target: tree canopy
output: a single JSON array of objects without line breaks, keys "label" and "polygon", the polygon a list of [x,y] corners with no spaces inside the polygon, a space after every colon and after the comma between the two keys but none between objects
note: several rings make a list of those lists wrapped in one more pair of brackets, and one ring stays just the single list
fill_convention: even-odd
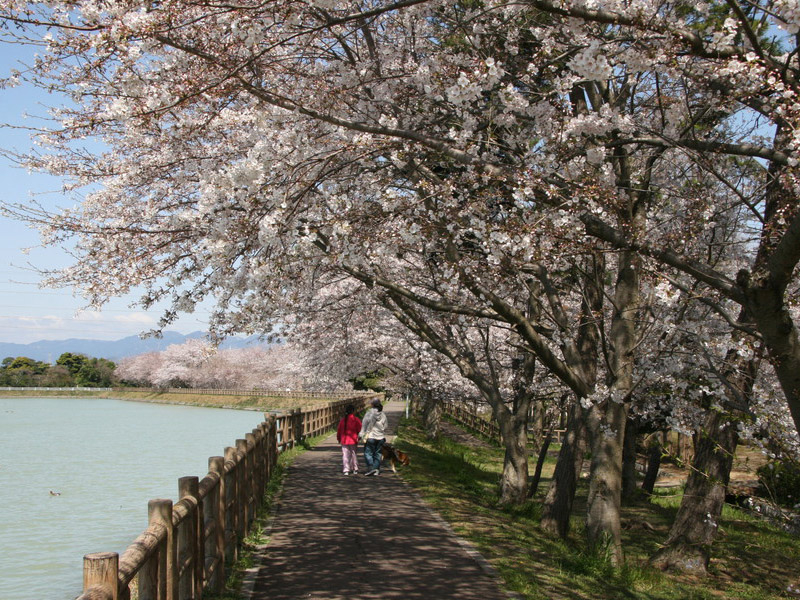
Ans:
[{"label": "tree canopy", "polygon": [[[75,264],[51,275],[47,283],[79,287],[94,305],[141,286],[143,306],[170,299],[162,327],[209,297],[217,303],[211,327],[218,336],[239,332],[268,334],[277,325],[309,345],[339,334],[355,356],[379,349],[390,373],[412,373],[416,364],[443,365],[452,382],[468,380],[500,423],[507,452],[501,499],[516,503],[527,497],[526,424],[531,408],[561,394],[572,398],[574,431],[584,431],[592,455],[587,531],[593,545],[608,542],[617,561],[624,433],[633,419],[699,431],[729,453],[742,434],[788,456],[800,454],[800,341],[796,324],[800,218],[797,200],[800,70],[796,45],[800,11],[788,1],[530,0],[526,2],[415,0],[392,2],[161,2],[61,2],[0,2],[5,39],[42,45],[36,63],[5,80],[8,86],[21,79],[68,94],[73,103],[53,110],[53,128],[35,132],[43,150],[21,159],[27,166],[65,177],[70,189],[92,188],[77,206],[55,212],[33,204],[7,205],[5,210],[41,228],[45,244],[74,243]],[[706,527],[701,538],[684,546],[703,549],[714,533]],[[375,344],[365,339],[381,330],[401,333]],[[725,462],[710,451],[703,459],[724,473]],[[702,506],[685,504],[697,531]],[[103,142],[97,153],[81,147],[87,137]],[[537,395],[542,381],[557,392]]]}]

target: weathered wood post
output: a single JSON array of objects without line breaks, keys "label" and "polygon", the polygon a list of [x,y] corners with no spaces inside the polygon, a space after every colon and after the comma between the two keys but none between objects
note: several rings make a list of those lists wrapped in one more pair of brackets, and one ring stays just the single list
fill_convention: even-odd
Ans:
[{"label": "weathered wood post", "polygon": [[168,499],[153,499],[148,502],[148,512],[150,524],[161,524],[165,529],[166,533],[164,542],[159,552],[160,556],[158,570],[158,598],[168,600],[178,600],[178,582],[176,570],[177,556],[173,524],[172,520],[173,502]]},{"label": "weathered wood post", "polygon": [[268,438],[267,442],[269,449],[270,456],[269,461],[269,476],[271,477],[277,463],[278,449],[277,419],[274,413],[265,413],[265,416],[268,416]]},{"label": "weathered wood post", "polygon": [[281,421],[280,442],[283,450],[288,450],[293,446],[290,438],[291,422],[291,412],[284,412],[280,415]]},{"label": "weathered wood post", "polygon": [[202,599],[204,553],[203,533],[201,525],[202,521],[202,508],[199,495],[199,478],[194,476],[179,477],[179,500],[188,499],[189,511],[185,523],[179,528],[177,544],[179,572],[179,588],[180,598],[190,598],[197,600]]},{"label": "weathered wood post", "polygon": [[224,457],[219,456],[209,457],[209,472],[216,474],[219,479],[212,492],[208,510],[204,513],[206,530],[213,522],[213,534],[206,538],[206,564],[207,572],[206,579],[209,590],[216,593],[223,591],[225,582],[225,498]]},{"label": "weathered wood post", "polygon": [[252,433],[245,436],[249,443],[252,438],[253,450],[253,476],[255,495],[256,500],[254,504],[257,511],[261,495],[264,478],[263,477],[263,461],[261,431],[260,426],[252,430]]},{"label": "weathered wood post", "polygon": [[225,537],[226,561],[233,562],[238,559],[238,539],[240,513],[239,508],[239,500],[240,492],[237,453],[235,448],[226,446],[225,451],[226,472],[225,477],[225,492],[224,501],[226,505]]},{"label": "weathered wood post", "polygon": [[252,432],[245,435],[245,450],[247,454],[247,469],[249,489],[248,501],[247,528],[248,532],[255,519],[259,500],[260,485],[259,466],[259,458],[256,451],[256,437]]},{"label": "weathered wood post", "polygon": [[293,438],[296,444],[302,442],[305,433],[304,426],[304,415],[302,410],[298,408],[293,411],[295,424],[294,425]]},{"label": "weathered wood post", "polygon": [[85,554],[83,565],[83,591],[85,596],[98,599],[118,600],[118,577],[119,555],[115,552]]},{"label": "weathered wood post", "polygon": [[247,451],[247,441],[244,439],[236,439],[236,444],[237,454],[239,463],[238,467],[239,475],[237,478],[239,485],[239,527],[237,531],[240,541],[245,537],[250,520],[250,508],[252,489],[252,479],[250,471],[249,454]]},{"label": "weathered wood post", "polygon": [[277,464],[278,453],[277,438],[277,423],[275,417],[271,415],[269,420],[268,441],[270,456],[270,461],[269,472],[271,477]]}]

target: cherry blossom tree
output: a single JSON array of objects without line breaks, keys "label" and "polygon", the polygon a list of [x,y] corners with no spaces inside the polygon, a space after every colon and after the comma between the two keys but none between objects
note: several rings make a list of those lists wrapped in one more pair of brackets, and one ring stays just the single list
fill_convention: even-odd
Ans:
[{"label": "cherry blossom tree", "polygon": [[223,389],[318,391],[341,391],[353,388],[345,378],[316,372],[304,350],[292,344],[278,344],[267,348],[258,346],[233,349],[219,349],[207,341],[191,339],[181,344],[172,345],[160,352],[153,352],[123,359],[118,368],[118,374],[123,380],[145,386],[164,387],[185,387]]},{"label": "cherry blossom tree", "polygon": [[[38,135],[47,152],[27,157],[26,165],[68,177],[71,188],[98,185],[79,206],[54,213],[30,204],[6,209],[41,227],[46,243],[74,241],[80,261],[51,277],[51,284],[80,287],[94,305],[143,285],[143,306],[171,299],[162,326],[209,296],[218,303],[212,328],[219,337],[234,332],[265,332],[291,315],[312,320],[319,291],[343,280],[453,364],[482,391],[511,444],[518,422],[506,413],[508,383],[536,361],[576,396],[573,431],[586,430],[593,457],[587,528],[592,543],[609,541],[618,561],[623,434],[635,388],[636,362],[648,329],[641,282],[647,256],[661,265],[674,283],[702,296],[734,329],[762,340],[798,424],[797,347],[789,286],[796,263],[794,183],[795,53],[767,43],[764,22],[794,33],[797,16],[787,2],[656,3],[650,0],[463,4],[431,0],[406,0],[394,3],[269,2],[224,6],[209,2],[87,2],[2,2],[0,16],[11,25],[3,34],[40,39],[44,52],[30,71],[12,75],[69,93],[75,104],[54,111],[55,127]],[[723,265],[698,254],[690,233],[709,228],[723,196],[695,183],[698,169],[727,186],[732,200],[750,211],[736,252]],[[104,150],[91,155],[80,148],[84,137],[100,138]],[[563,482],[574,476],[577,454],[564,457]],[[758,137],[762,120],[776,128],[771,143]],[[755,225],[758,246],[743,238]],[[732,314],[728,301],[743,307],[741,318]]]}]

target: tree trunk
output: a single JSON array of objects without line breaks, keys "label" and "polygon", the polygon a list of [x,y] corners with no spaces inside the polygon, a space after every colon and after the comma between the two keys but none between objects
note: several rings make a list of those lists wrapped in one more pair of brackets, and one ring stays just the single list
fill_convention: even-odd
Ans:
[{"label": "tree trunk", "polygon": [[[603,415],[595,415],[590,418],[590,438],[592,442],[592,459],[587,506],[586,530],[590,547],[608,550],[611,563],[617,565],[622,563],[620,516],[622,479],[622,452],[627,414],[627,406],[621,403],[608,402]],[[601,409],[594,407],[591,411],[599,413]]]},{"label": "tree trunk", "polygon": [[[743,269],[737,274],[736,283],[745,296],[744,306],[751,322],[755,322],[764,344],[768,351],[768,360],[772,365],[787,401],[796,430],[800,433],[800,336],[786,300],[786,291],[800,259],[800,213],[797,209],[798,198],[795,189],[793,175],[787,174],[787,167],[774,161],[770,165],[765,197],[764,222],[752,274]],[[793,131],[784,123],[778,123],[774,135],[774,147],[787,147],[791,142]]]},{"label": "tree trunk", "polygon": [[577,400],[571,408],[566,431],[559,454],[552,482],[543,504],[543,514],[540,525],[541,529],[549,533],[558,535],[564,539],[568,535],[571,515],[577,483],[582,469],[586,447],[586,427],[582,408]]},{"label": "tree trunk", "polygon": [[653,441],[649,449],[647,464],[647,468],[642,485],[642,490],[646,493],[652,496],[660,467],[663,451],[662,447],[657,441]]},{"label": "tree trunk", "polygon": [[529,498],[534,497],[538,489],[542,471],[553,436],[553,428],[551,427],[545,437],[540,450],[539,450],[537,462],[533,478],[529,486],[528,495]]},{"label": "tree trunk", "polygon": [[[710,548],[716,534],[738,439],[737,418],[729,412],[724,412],[720,409],[708,408],[706,414],[705,421],[696,438],[695,453],[692,470],[687,481],[682,502],[666,543],[651,559],[652,564],[663,569],[688,571],[705,574],[710,558]],[[726,404],[739,410],[747,410],[751,400],[754,381],[758,371],[759,361],[758,355],[748,359],[739,353],[738,346],[744,334],[735,330],[732,335],[733,349],[728,351],[722,372],[726,386]],[[742,323],[752,322],[747,311],[743,309],[737,320]]]},{"label": "tree trunk", "polygon": [[[609,396],[602,406],[593,406],[590,412],[589,431],[592,449],[592,465],[587,506],[586,527],[589,545],[594,548],[608,548],[611,563],[618,566],[623,561],[620,534],[620,517],[622,478],[622,452],[633,380],[634,353],[637,341],[637,323],[639,308],[639,273],[642,261],[633,251],[621,251],[619,258],[619,264],[614,296],[614,310],[609,338],[610,346],[609,366],[612,377],[609,383]],[[641,214],[628,215],[633,231],[638,229],[642,218]]]},{"label": "tree trunk", "polygon": [[[530,396],[524,391],[527,386],[519,385],[516,390],[512,411],[503,403],[500,395],[486,394],[492,402],[494,417],[499,426],[505,451],[503,469],[500,481],[500,505],[511,505],[522,504],[527,499],[528,477],[528,420],[530,404]],[[520,362],[518,371],[522,379],[529,381],[528,375],[532,376],[535,363],[530,355],[527,359]]]},{"label": "tree trunk", "polygon": [[500,505],[513,505],[523,503],[527,498],[528,474],[527,425],[527,414],[521,415],[509,415],[502,419],[506,423],[500,423],[505,450],[503,470],[500,483]]},{"label": "tree trunk", "polygon": [[692,469],[688,478],[682,502],[666,543],[651,559],[651,564],[662,569],[687,571],[705,574],[709,563],[711,545],[717,531],[738,438],[737,428],[728,415],[712,409],[707,415],[703,429],[699,432]]},{"label": "tree trunk", "polygon": [[440,432],[441,404],[431,393],[425,393],[423,397],[422,414],[422,423],[425,434],[428,439],[434,439],[438,438]]},{"label": "tree trunk", "polygon": [[638,426],[634,419],[628,418],[626,428],[623,447],[622,468],[622,501],[630,501],[636,497],[638,487],[637,482],[637,454]]},{"label": "tree trunk", "polygon": [[545,404],[544,399],[537,399],[531,402],[531,406],[529,422],[529,439],[535,452],[539,452],[543,443],[544,426]]},{"label": "tree trunk", "polygon": [[796,430],[800,433],[800,336],[784,299],[784,286],[775,284],[762,274],[762,278],[751,278],[740,277],[736,280],[744,290],[747,298],[747,307],[752,314],[768,352],[769,360],[773,367],[788,404]]}]

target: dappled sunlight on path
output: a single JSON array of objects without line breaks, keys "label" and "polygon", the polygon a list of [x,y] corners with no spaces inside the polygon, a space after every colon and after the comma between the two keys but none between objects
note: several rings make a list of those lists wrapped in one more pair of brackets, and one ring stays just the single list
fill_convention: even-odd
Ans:
[{"label": "dappled sunlight on path", "polygon": [[[341,451],[333,435],[319,446],[298,456],[289,471],[268,544],[262,555],[262,564],[254,581],[252,599],[284,600],[306,598],[321,600],[378,598],[491,600],[509,598],[500,589],[490,570],[479,557],[432,514],[413,490],[392,473],[387,464],[379,477],[341,475]],[[401,404],[389,404],[386,409],[392,432],[400,416]],[[359,453],[360,469],[364,472],[363,456]]]}]

